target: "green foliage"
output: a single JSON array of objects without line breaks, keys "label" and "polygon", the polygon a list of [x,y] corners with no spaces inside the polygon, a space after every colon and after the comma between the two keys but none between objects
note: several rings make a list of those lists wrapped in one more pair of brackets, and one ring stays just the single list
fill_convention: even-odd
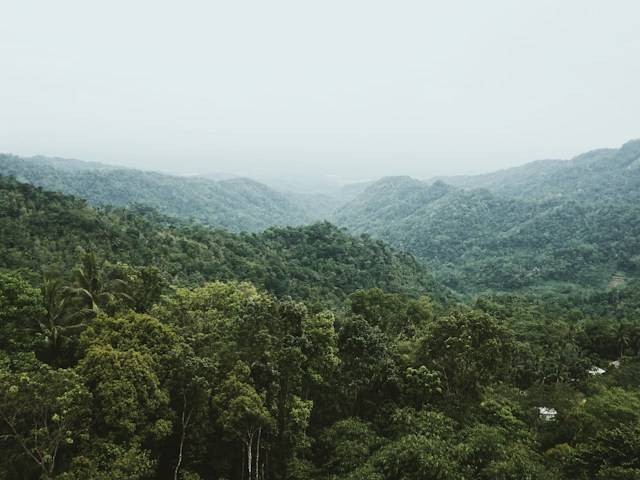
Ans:
[{"label": "green foliage", "polygon": [[148,478],[153,474],[156,463],[151,457],[150,452],[142,449],[138,445],[126,446],[106,441],[93,439],[89,448],[81,455],[74,457],[68,470],[57,477],[63,480],[84,480],[89,478],[97,480],[140,480]]},{"label": "green foliage", "polygon": [[357,291],[349,297],[351,310],[354,314],[362,316],[369,324],[379,327],[384,332],[394,335],[403,335],[414,336],[433,316],[433,307],[427,296],[416,299],[408,298],[402,295],[386,293],[377,287],[373,289]]},{"label": "green foliage", "polygon": [[347,418],[337,422],[323,432],[320,438],[321,452],[321,461],[325,474],[336,476],[345,475],[356,470],[364,464],[376,448],[380,446],[382,440],[373,429],[371,425],[357,418]]},{"label": "green foliage", "polygon": [[44,310],[38,290],[34,288],[17,273],[8,273],[0,272],[0,349],[12,350],[23,344],[30,342],[29,336],[26,332],[26,328],[31,327],[35,319],[44,317]]},{"label": "green foliage", "polygon": [[50,270],[75,273],[66,277],[69,284],[74,278],[77,293],[85,295],[89,305],[112,311],[123,305],[131,305],[140,310],[148,308],[166,283],[181,286],[199,285],[208,280],[246,280],[279,295],[288,295],[314,303],[333,305],[358,289],[378,287],[388,291],[412,294],[428,293],[439,300],[448,295],[411,256],[397,252],[381,242],[353,237],[326,223],[297,228],[272,229],[260,234],[234,234],[193,226],[180,226],[165,222],[162,217],[147,219],[130,211],[117,209],[94,210],[79,200],[0,178],[0,269],[23,269],[35,284],[44,265]]},{"label": "green foliage", "polygon": [[394,416],[395,427],[398,432],[396,438],[382,448],[372,457],[371,462],[375,471],[379,472],[381,478],[414,480],[423,479],[443,480],[464,479],[464,467],[457,459],[457,436],[454,422],[441,413],[426,411],[415,412],[410,410],[399,410]]},{"label": "green foliage", "polygon": [[261,397],[251,384],[249,377],[251,372],[247,365],[239,362],[230,373],[220,387],[219,393],[213,398],[221,412],[219,420],[225,430],[227,430],[239,438],[247,448],[253,448],[250,444],[259,428],[271,428],[274,422],[264,404],[266,400]]},{"label": "green foliage", "polygon": [[203,177],[180,177],[151,172],[111,167],[75,161],[54,160],[43,158],[24,159],[9,155],[0,155],[0,169],[3,175],[12,176],[20,181],[83,198],[95,206],[122,206],[141,205],[154,208],[164,214],[183,219],[189,219],[204,225],[235,231],[259,231],[275,225],[296,225],[312,221],[313,217],[289,197],[257,182],[244,178],[216,181]]},{"label": "green foliage", "polygon": [[439,318],[430,324],[421,340],[417,356],[418,361],[440,374],[443,391],[449,401],[477,398],[483,386],[500,379],[507,378],[510,372],[513,350],[512,340],[509,331],[500,325],[490,316],[474,311],[455,311],[452,315]]},{"label": "green foliage", "polygon": [[452,177],[445,180],[468,190],[448,185],[440,181],[430,184],[405,177],[383,178],[336,212],[334,221],[357,233],[367,233],[415,255],[433,271],[439,279],[454,290],[471,294],[490,290],[507,291],[543,288],[557,290],[571,286],[605,288],[615,274],[624,281],[639,276],[637,257],[640,234],[639,210],[640,170],[637,166],[640,153],[640,140],[624,145],[620,150],[593,152],[567,162],[539,163],[486,176],[463,178]]},{"label": "green foliage", "polygon": [[610,389],[602,389],[592,397],[583,402],[576,411],[578,425],[574,439],[575,447],[571,452],[566,467],[567,473],[575,478],[636,478],[640,472],[640,400],[640,391],[626,391],[620,388]]},{"label": "green foliage", "polygon": [[120,351],[108,346],[94,346],[89,349],[79,365],[79,370],[94,395],[95,429],[111,438],[123,440],[134,437],[137,439],[160,438],[165,435],[168,419],[163,415],[168,405],[168,397],[161,387],[160,380],[153,368],[154,364],[150,355],[134,351]]},{"label": "green foliage", "polygon": [[[631,270],[636,263],[636,206],[572,203],[557,198],[511,202],[486,192],[463,192],[438,182],[426,191],[422,183],[400,178],[374,185],[373,208],[360,207],[390,235],[413,235],[432,250],[424,253],[448,275],[460,261],[464,290],[545,285],[535,293],[489,293],[461,306],[412,258],[366,236],[353,237],[327,223],[238,235],[177,222],[145,207],[94,209],[72,198],[0,178],[0,450],[0,478],[82,480],[149,479],[308,480],[529,479],[544,480],[640,478],[640,283],[629,280],[609,289],[547,289],[549,280],[594,285],[603,265]],[[87,173],[86,165],[61,163],[70,171]],[[421,230],[423,222],[440,230],[436,235]],[[521,270],[523,258],[538,270]],[[414,225],[392,223],[410,217]]]},{"label": "green foliage", "polygon": [[52,478],[60,468],[60,459],[74,449],[75,444],[84,440],[89,432],[91,396],[78,374],[71,370],[63,369],[55,369],[40,363],[33,357],[26,356],[12,359],[0,358],[0,419],[3,423],[0,427],[0,440],[6,461],[14,462],[10,468],[14,475],[22,475],[32,471],[39,472],[42,478]]}]

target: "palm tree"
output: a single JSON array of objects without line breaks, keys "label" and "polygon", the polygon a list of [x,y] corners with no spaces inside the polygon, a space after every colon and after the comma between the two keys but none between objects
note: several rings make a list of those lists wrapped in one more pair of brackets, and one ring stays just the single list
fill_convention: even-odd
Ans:
[{"label": "palm tree", "polygon": [[43,336],[48,347],[50,357],[53,362],[57,361],[63,341],[70,339],[72,333],[83,328],[85,319],[93,312],[84,308],[77,308],[71,296],[61,277],[57,273],[44,273],[41,292],[45,309],[45,318],[36,319],[38,333]]},{"label": "palm tree", "polygon": [[87,252],[81,257],[81,262],[74,271],[74,286],[71,290],[74,296],[84,300],[91,310],[97,313],[118,298],[122,298],[128,300],[132,299],[125,291],[127,287],[127,283],[123,280],[119,278],[104,278],[104,276],[98,267],[96,257],[94,252]]},{"label": "palm tree", "polygon": [[618,346],[619,352],[619,358],[622,358],[625,348],[629,345],[631,337],[630,329],[628,324],[623,322],[619,322],[615,330],[614,334],[616,342]]}]

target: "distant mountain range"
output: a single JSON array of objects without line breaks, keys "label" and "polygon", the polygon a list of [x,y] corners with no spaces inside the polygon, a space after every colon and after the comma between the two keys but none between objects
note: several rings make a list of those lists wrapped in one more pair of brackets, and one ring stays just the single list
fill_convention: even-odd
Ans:
[{"label": "distant mountain range", "polygon": [[120,167],[100,163],[40,156],[27,158],[6,154],[0,154],[0,175],[11,176],[22,182],[84,198],[94,206],[114,205],[121,206],[140,204],[151,206],[166,215],[236,232],[243,231],[257,232],[273,226],[303,225],[327,218],[333,211],[365,189],[368,184],[353,184],[333,189],[330,194],[316,193],[309,194],[278,191],[264,184],[248,178],[219,175],[189,175],[179,176]]},{"label": "distant mountain range", "polygon": [[437,179],[449,184],[466,189],[484,188],[507,197],[531,200],[542,200],[559,197],[587,201],[608,199],[613,200],[619,199],[628,200],[630,196],[640,199],[640,140],[631,140],[618,149],[599,149],[582,154],[570,160],[544,160],[531,162],[521,166],[482,175],[468,176],[441,177]]},{"label": "distant mountain range", "polygon": [[242,231],[257,232],[273,226],[296,226],[326,219],[357,234],[368,234],[415,255],[434,272],[445,285],[461,292],[475,293],[487,290],[516,290],[526,288],[602,287],[609,285],[613,276],[622,281],[640,275],[640,140],[633,140],[616,149],[595,150],[569,160],[544,160],[484,175],[448,177],[422,181],[407,177],[385,177],[376,182],[352,184],[326,193],[309,194],[281,192],[247,178],[213,179],[200,176],[175,176],[80,161],[41,157],[24,159],[10,155],[0,155],[0,174],[14,177],[18,180],[84,198],[94,206],[147,204],[165,215],[235,232]]},{"label": "distant mountain range", "polygon": [[253,180],[242,178],[235,178],[224,180],[214,180],[197,176],[173,176],[159,173],[113,167],[93,163],[40,157],[25,159],[8,155],[0,155],[0,173],[14,177],[19,181],[84,198],[93,206],[144,204],[155,208],[162,213],[184,219],[189,219],[205,225],[236,231],[259,231],[272,226],[299,225],[315,220],[310,212],[287,196]]},{"label": "distant mountain range", "polygon": [[446,285],[460,291],[475,292],[489,289],[504,290],[555,285],[605,287],[614,274],[636,276],[640,270],[640,141],[631,141],[618,150],[597,150],[566,161],[544,161],[485,175],[465,177],[453,177],[424,182],[407,177],[386,177],[370,186],[361,194],[338,210],[333,218],[336,223],[358,233],[368,233],[416,255],[434,270]]}]

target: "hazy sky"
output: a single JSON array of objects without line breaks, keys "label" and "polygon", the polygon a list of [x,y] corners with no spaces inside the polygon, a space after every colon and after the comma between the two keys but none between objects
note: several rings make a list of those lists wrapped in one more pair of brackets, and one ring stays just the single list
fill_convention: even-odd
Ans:
[{"label": "hazy sky", "polygon": [[16,0],[0,2],[0,151],[25,155],[46,154],[178,172],[231,172],[247,174],[328,175],[354,179],[393,174],[430,175],[486,171],[541,158],[566,158],[593,148],[618,145],[640,135],[640,4],[639,0],[363,1],[163,1]]}]

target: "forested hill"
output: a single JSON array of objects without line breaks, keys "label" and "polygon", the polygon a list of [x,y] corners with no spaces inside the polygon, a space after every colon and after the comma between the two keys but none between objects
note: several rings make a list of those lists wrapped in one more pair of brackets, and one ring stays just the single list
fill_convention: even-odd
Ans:
[{"label": "forested hill", "polygon": [[541,200],[560,197],[573,199],[589,203],[606,200],[619,201],[640,201],[640,139],[627,142],[620,149],[601,149],[582,154],[570,160],[544,160],[529,163],[523,166],[475,176],[444,177],[440,179],[447,183],[467,189],[485,188],[491,191],[508,197],[532,200]]},{"label": "forested hill", "polygon": [[[23,480],[365,480],[536,480],[639,479],[640,471],[640,281],[593,293],[584,289],[568,295],[491,294],[464,305],[451,301],[414,258],[367,236],[352,236],[327,223],[236,234],[171,219],[148,207],[89,207],[85,200],[0,177],[0,479]],[[412,248],[426,247],[424,261],[434,258],[442,276],[456,262],[455,278],[477,282],[504,282],[505,266],[531,258],[544,267],[539,275],[583,265],[602,267],[610,261],[620,268],[638,240],[637,206],[601,204],[599,209],[557,200],[540,204],[509,200],[484,190],[465,191],[440,183],[430,186],[405,178],[392,178],[372,186],[352,206],[366,224]],[[590,243],[573,245],[571,237]]]},{"label": "forested hill", "polygon": [[[371,184],[354,185],[328,195],[285,194],[248,179],[213,180],[205,178],[174,177],[161,174],[122,169],[100,164],[40,157],[26,160],[6,155],[0,157],[0,171],[19,180],[86,199],[93,205],[137,206],[139,212],[146,205],[174,218],[228,230],[256,232],[275,226],[308,224],[325,217],[357,234],[367,233],[417,257],[445,286],[464,293],[529,289],[603,288],[611,284],[632,280],[640,274],[640,140],[628,142],[620,148],[593,151],[567,161],[554,160],[535,162],[516,168],[474,177],[453,177],[433,182],[425,182],[407,177],[387,177]],[[284,280],[274,272],[260,280],[263,285],[268,277],[273,289],[280,283],[296,282],[295,278]],[[275,230],[278,240],[288,230]],[[266,234],[255,241],[267,242]],[[210,235],[225,236],[220,231]]]},{"label": "forested hill", "polygon": [[25,159],[10,155],[0,155],[0,174],[14,177],[20,181],[83,198],[94,206],[143,204],[154,207],[162,213],[184,219],[189,219],[208,226],[223,228],[232,231],[259,231],[272,226],[283,226],[310,223],[313,219],[308,210],[285,195],[253,180],[239,178],[217,181],[202,177],[178,177],[158,173],[119,168],[91,162],[41,157]]},{"label": "forested hill", "polygon": [[638,192],[633,188],[619,188],[617,200],[595,196],[588,202],[570,198],[558,197],[537,201],[508,198],[485,189],[463,190],[440,181],[430,184],[405,177],[383,178],[337,212],[335,222],[356,232],[367,232],[417,256],[448,286],[459,291],[471,293],[489,290],[515,290],[525,288],[564,288],[570,286],[605,288],[615,273],[630,279],[640,274],[640,205],[634,200]]},{"label": "forested hill", "polygon": [[425,269],[410,255],[398,252],[381,242],[367,237],[353,237],[326,222],[303,227],[271,228],[260,234],[237,234],[176,222],[148,209],[92,208],[85,201],[66,195],[47,191],[0,176],[0,269],[22,269],[36,281],[44,268],[68,272],[78,261],[82,250],[94,251],[99,259],[113,263],[122,262],[132,266],[158,268],[166,282],[177,285],[196,285],[213,280],[246,280],[279,295],[290,295],[295,298],[318,299],[330,303],[344,298],[357,289],[378,287],[388,291],[415,295],[429,293],[438,298],[444,298],[444,290],[438,287]]}]

